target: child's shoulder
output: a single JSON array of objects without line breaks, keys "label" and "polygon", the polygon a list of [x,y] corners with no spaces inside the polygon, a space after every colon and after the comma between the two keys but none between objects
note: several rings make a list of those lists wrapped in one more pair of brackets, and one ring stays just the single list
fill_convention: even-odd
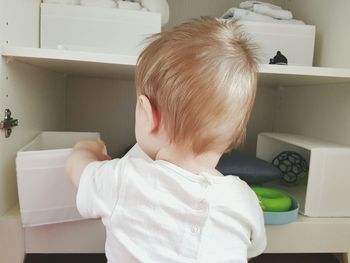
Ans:
[{"label": "child's shoulder", "polygon": [[229,206],[231,206],[236,209],[238,204],[244,208],[248,208],[252,206],[254,207],[258,204],[258,200],[254,192],[248,184],[237,176],[226,176],[232,179],[226,183],[226,186],[224,192],[223,190],[221,194],[225,198],[227,202],[224,202]]},{"label": "child's shoulder", "polygon": [[141,157],[126,155],[120,159],[120,165],[124,171],[124,172],[128,172],[139,173],[143,174],[150,169],[152,170],[154,165],[154,160]]},{"label": "child's shoulder", "polygon": [[244,193],[250,193],[251,191],[251,189],[249,185],[244,181],[237,176],[233,175],[226,175],[225,178],[229,178],[231,180],[226,180],[227,183],[226,184],[228,188],[236,194],[238,194],[240,195]]}]

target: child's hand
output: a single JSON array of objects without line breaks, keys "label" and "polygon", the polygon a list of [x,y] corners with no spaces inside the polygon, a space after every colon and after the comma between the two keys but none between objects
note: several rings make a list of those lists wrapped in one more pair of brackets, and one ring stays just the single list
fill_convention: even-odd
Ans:
[{"label": "child's hand", "polygon": [[94,155],[98,161],[111,160],[111,157],[107,154],[107,150],[105,145],[103,141],[99,139],[95,141],[81,141],[76,144],[74,148],[74,151],[87,151]]},{"label": "child's hand", "polygon": [[90,163],[95,161],[99,161],[110,160],[111,158],[107,153],[105,144],[100,139],[96,141],[82,141],[77,143],[73,149],[73,150],[67,161],[66,166],[66,174],[77,188],[79,186],[80,178],[86,166]]}]

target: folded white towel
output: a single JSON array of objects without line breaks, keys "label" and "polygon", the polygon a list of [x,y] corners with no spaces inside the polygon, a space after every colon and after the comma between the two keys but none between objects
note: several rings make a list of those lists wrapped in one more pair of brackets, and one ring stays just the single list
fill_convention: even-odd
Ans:
[{"label": "folded white towel", "polygon": [[247,14],[247,15],[239,17],[240,20],[254,21],[261,22],[274,22],[274,20],[277,20],[271,17],[259,14],[252,12],[251,12]]},{"label": "folded white towel", "polygon": [[305,23],[301,20],[292,19],[288,20],[274,19],[273,23],[274,21],[275,23],[288,24],[301,25],[305,25]]},{"label": "folded white towel", "polygon": [[253,12],[245,9],[235,8],[231,8],[225,12],[221,17],[223,19],[238,19],[248,21],[252,21],[269,22],[274,23],[289,24],[302,25],[306,24],[303,21],[294,19],[285,20],[277,19],[272,18],[272,17],[256,13]]},{"label": "folded white towel", "polygon": [[60,4],[60,0],[43,0],[43,3],[54,4]]},{"label": "folded white towel", "polygon": [[74,5],[78,5],[80,4],[80,0],[43,0],[43,3],[55,4],[59,4]]},{"label": "folded white towel", "polygon": [[231,8],[225,12],[221,17],[221,18],[226,19],[238,19],[252,21],[258,21],[269,22],[273,22],[274,19],[272,17],[259,14],[252,12],[248,10],[237,8]]},{"label": "folded white towel", "polygon": [[279,6],[273,4],[267,3],[260,1],[245,1],[241,3],[240,3],[239,7],[245,9],[253,9],[253,6],[257,4],[258,4],[270,7],[272,9],[280,10],[283,9]]},{"label": "folded white towel", "polygon": [[256,5],[253,5],[253,11],[256,13],[264,15],[270,16],[277,19],[292,19],[293,17],[291,12],[287,10],[279,10],[273,9],[265,5],[258,4],[254,4]]},{"label": "folded white towel", "polygon": [[80,3],[83,6],[103,7],[106,8],[114,8],[116,7],[116,3],[114,1],[110,0],[81,0]]},{"label": "folded white towel", "polygon": [[75,5],[79,5],[80,4],[80,0],[60,0],[61,5],[62,4]]},{"label": "folded white towel", "polygon": [[117,4],[118,4],[118,8],[122,9],[133,10],[141,10],[142,7],[141,7],[140,3],[136,2],[122,1],[118,1]]},{"label": "folded white towel", "polygon": [[228,9],[221,17],[221,18],[226,19],[234,18],[238,18],[249,14],[250,11],[248,10],[237,8],[233,8],[235,7]]}]

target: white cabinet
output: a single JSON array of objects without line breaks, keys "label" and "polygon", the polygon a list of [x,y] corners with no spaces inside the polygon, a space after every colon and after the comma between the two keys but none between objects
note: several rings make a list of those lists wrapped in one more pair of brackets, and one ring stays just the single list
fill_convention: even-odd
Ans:
[{"label": "white cabinet", "polygon": [[[134,142],[133,128],[135,95],[133,77],[137,57],[85,52],[39,49],[39,0],[0,0],[0,36],[2,60],[0,66],[0,117],[6,108],[11,108],[13,117],[19,119],[19,126],[14,129],[11,136],[5,140],[3,131],[0,132],[0,262],[8,263],[6,256],[22,255],[23,251],[27,253],[90,253],[104,252],[104,231],[99,221],[91,220],[50,226],[22,229],[16,207],[18,202],[16,189],[15,162],[15,153],[41,131],[98,131],[106,142],[112,155],[119,156]],[[261,132],[285,132],[299,134],[350,146],[350,54],[348,50],[350,39],[344,26],[350,23],[350,1],[342,0],[332,3],[325,1],[280,0],[274,2],[291,8],[299,18],[304,19],[307,23],[316,25],[315,67],[308,67],[261,65],[259,71],[259,85],[256,103],[248,128],[247,140],[243,148],[246,152],[255,153],[257,134]],[[289,225],[279,226],[268,226],[268,247],[266,252],[274,253],[293,252],[328,252],[347,253],[349,249],[350,235],[350,218],[311,218],[299,216],[297,221]],[[177,24],[190,17],[202,15],[211,15],[218,16],[233,4],[231,0],[212,1],[208,0],[168,0],[172,11],[171,25]],[[327,13],[330,9],[335,12],[331,16]],[[238,1],[233,1],[237,5]]]}]

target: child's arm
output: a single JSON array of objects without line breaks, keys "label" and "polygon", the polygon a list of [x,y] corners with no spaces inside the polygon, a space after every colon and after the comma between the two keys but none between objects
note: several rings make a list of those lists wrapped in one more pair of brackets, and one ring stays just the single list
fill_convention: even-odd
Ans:
[{"label": "child's arm", "polygon": [[110,160],[111,158],[106,152],[105,144],[100,140],[95,141],[82,141],[76,144],[72,152],[67,161],[66,166],[66,173],[68,177],[76,187],[78,187],[82,173],[86,166],[90,163],[96,161]]}]

